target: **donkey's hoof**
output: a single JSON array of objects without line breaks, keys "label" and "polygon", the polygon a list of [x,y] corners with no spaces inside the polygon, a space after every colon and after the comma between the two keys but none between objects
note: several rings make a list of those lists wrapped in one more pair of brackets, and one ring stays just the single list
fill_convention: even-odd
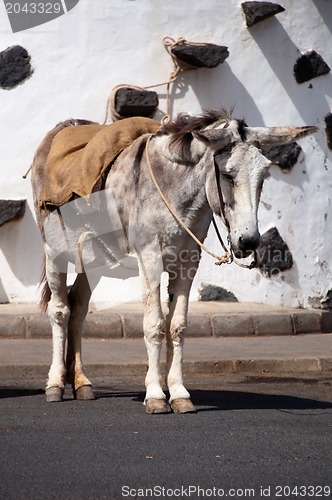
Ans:
[{"label": "donkey's hoof", "polygon": [[62,402],[63,400],[64,389],[60,387],[56,386],[48,388],[45,391],[46,397],[46,401],[49,402]]},{"label": "donkey's hoof", "polygon": [[77,400],[94,400],[95,398],[92,387],[91,385],[84,385],[75,390],[73,390],[74,398]]},{"label": "donkey's hoof", "polygon": [[160,414],[167,413],[169,412],[169,408],[167,403],[165,399],[149,399],[145,401],[146,409],[146,413],[149,414]]},{"label": "donkey's hoof", "polygon": [[197,411],[195,407],[192,403],[190,399],[180,398],[178,399],[174,399],[171,403],[171,407],[173,412],[176,413],[182,413],[180,414],[189,413],[196,413],[196,410]]}]

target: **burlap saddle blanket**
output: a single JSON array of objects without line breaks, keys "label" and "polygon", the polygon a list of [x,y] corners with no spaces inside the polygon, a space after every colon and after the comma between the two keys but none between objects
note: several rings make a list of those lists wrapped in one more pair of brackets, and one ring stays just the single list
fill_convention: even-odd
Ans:
[{"label": "burlap saddle blanket", "polygon": [[146,133],[153,133],[160,129],[160,123],[149,118],[133,117],[107,125],[92,124],[76,125],[74,119],[69,122],[71,126],[66,125],[52,139],[43,175],[43,185],[38,203],[40,207],[48,205],[60,206],[70,201],[75,194],[81,197],[91,194],[102,175],[119,154],[136,139]]}]

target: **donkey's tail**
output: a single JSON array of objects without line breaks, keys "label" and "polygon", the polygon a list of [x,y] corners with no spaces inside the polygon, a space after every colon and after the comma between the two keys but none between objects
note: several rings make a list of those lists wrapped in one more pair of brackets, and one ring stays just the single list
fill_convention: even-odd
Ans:
[{"label": "donkey's tail", "polygon": [[39,287],[43,286],[42,287],[41,297],[39,305],[42,312],[46,312],[48,307],[48,303],[50,300],[51,296],[51,292],[46,276],[46,257],[44,253],[42,272],[42,274],[40,282]]}]

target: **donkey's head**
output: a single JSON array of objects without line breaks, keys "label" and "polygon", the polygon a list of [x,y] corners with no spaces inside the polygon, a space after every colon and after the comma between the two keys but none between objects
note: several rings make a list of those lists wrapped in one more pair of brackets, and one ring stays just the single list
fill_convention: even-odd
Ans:
[{"label": "donkey's head", "polygon": [[248,127],[243,121],[231,119],[227,121],[220,120],[204,129],[193,131],[194,137],[205,144],[213,153],[214,157],[215,169],[210,168],[207,177],[207,196],[209,204],[214,213],[223,217],[228,228],[232,250],[237,258],[248,257],[258,246],[260,242],[260,236],[258,228],[257,212],[264,179],[267,175],[271,162],[263,155],[272,147],[289,143],[317,131],[316,127],[307,126],[294,128],[290,127]]}]

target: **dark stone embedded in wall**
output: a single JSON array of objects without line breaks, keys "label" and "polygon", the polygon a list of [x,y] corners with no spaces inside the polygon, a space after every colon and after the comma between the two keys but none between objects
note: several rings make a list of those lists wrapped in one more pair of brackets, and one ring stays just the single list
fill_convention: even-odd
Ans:
[{"label": "dark stone embedded in wall", "polygon": [[281,6],[277,4],[271,2],[249,1],[241,4],[245,15],[247,27],[250,27],[266,19],[286,10]]},{"label": "dark stone embedded in wall", "polygon": [[332,310],[332,290],[329,290],[324,298],[320,301],[322,310],[323,309],[327,309]]},{"label": "dark stone embedded in wall", "polygon": [[326,63],[320,54],[313,50],[311,50],[302,55],[296,62],[294,66],[294,75],[297,83],[303,83],[319,76],[326,74],[330,72],[330,67]]},{"label": "dark stone embedded in wall", "polygon": [[213,68],[224,62],[224,61],[229,55],[228,47],[211,44],[197,44],[184,43],[186,44],[174,46],[171,51],[181,64],[181,61],[187,65],[197,68],[205,67],[208,68]]},{"label": "dark stone embedded in wall", "polygon": [[26,200],[0,200],[0,227],[6,223],[11,221],[16,220],[24,216],[26,204]]},{"label": "dark stone embedded in wall", "polygon": [[22,47],[18,45],[8,48],[0,53],[0,87],[4,89],[11,89],[23,82],[29,77],[30,77],[33,71],[31,67],[29,53]]},{"label": "dark stone embedded in wall", "polygon": [[332,113],[330,113],[326,116],[325,117],[325,131],[327,140],[327,144],[330,150],[332,150]]},{"label": "dark stone embedded in wall", "polygon": [[292,142],[292,143],[285,145],[275,147],[271,148],[268,152],[264,152],[264,155],[274,164],[280,167],[285,173],[290,171],[297,161],[302,149],[296,142]]},{"label": "dark stone embedded in wall", "polygon": [[117,90],[115,98],[115,111],[124,118],[127,117],[138,116],[149,117],[153,115],[158,106],[159,102],[157,93],[153,91],[141,90],[129,88],[122,88]]},{"label": "dark stone embedded in wall", "polygon": [[209,284],[202,284],[199,290],[199,301],[213,301],[234,302],[238,302],[236,296],[231,292],[221,287],[215,285]]},{"label": "dark stone embedded in wall", "polygon": [[287,245],[281,237],[277,229],[275,227],[270,229],[262,235],[259,247],[256,251],[257,255],[257,266],[264,275],[270,277],[293,267],[293,257]]}]

